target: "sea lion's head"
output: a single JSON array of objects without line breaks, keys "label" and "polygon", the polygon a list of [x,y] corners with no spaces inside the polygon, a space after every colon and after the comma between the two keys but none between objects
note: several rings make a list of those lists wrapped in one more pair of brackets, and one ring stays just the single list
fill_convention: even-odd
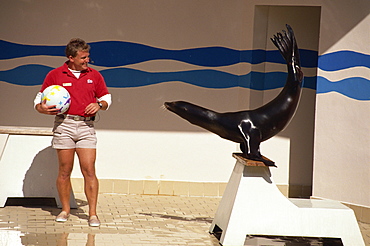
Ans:
[{"label": "sea lion's head", "polygon": [[188,102],[182,101],[176,101],[172,102],[165,102],[164,105],[168,110],[174,113],[190,122],[190,123],[195,124],[202,127],[213,119],[214,119],[216,113],[212,111],[194,104]]},{"label": "sea lion's head", "polygon": [[193,105],[193,104],[187,102],[181,101],[175,101],[171,102],[165,102],[164,105],[168,110],[182,117],[183,117],[188,114],[189,108],[190,110]]}]

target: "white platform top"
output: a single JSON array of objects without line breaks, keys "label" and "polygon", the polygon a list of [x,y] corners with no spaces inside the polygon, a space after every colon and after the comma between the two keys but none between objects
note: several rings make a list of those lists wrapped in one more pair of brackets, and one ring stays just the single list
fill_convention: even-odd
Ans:
[{"label": "white platform top", "polygon": [[290,201],[295,205],[300,208],[314,208],[333,209],[351,209],[337,201],[329,200],[308,199],[303,199],[289,198],[288,200]]}]

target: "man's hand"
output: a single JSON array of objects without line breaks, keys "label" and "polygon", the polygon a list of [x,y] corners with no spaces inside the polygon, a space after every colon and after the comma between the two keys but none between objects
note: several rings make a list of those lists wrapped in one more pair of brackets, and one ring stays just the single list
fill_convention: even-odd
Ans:
[{"label": "man's hand", "polygon": [[56,105],[52,105],[50,106],[46,105],[46,100],[43,101],[39,104],[36,105],[36,109],[39,113],[51,115],[55,115],[59,113],[59,111],[60,110],[56,109]]},{"label": "man's hand", "polygon": [[100,105],[99,107],[98,103],[90,103],[85,109],[85,113],[91,115],[97,114],[95,113],[100,110]]},{"label": "man's hand", "polygon": [[101,108],[98,103],[90,103],[85,109],[85,113],[88,114],[92,115],[96,114],[97,111],[102,110],[106,110],[108,106],[108,103],[105,101],[101,101],[99,102],[103,105],[102,106]]}]

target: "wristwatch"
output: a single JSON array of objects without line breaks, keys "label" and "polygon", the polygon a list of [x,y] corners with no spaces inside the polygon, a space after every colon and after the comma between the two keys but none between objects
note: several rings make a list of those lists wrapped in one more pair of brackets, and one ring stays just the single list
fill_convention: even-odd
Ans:
[{"label": "wristwatch", "polygon": [[99,107],[102,108],[103,106],[104,105],[100,102],[98,102]]}]

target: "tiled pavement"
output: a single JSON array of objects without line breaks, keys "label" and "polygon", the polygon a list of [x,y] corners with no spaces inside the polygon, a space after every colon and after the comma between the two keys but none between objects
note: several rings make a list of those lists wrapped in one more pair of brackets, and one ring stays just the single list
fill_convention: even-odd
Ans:
[{"label": "tiled pavement", "polygon": [[[153,245],[188,245],[207,246],[219,245],[218,240],[207,232],[218,207],[221,198],[165,196],[145,196],[110,194],[100,194],[98,212],[102,225],[98,228],[90,228],[87,224],[87,206],[85,196],[81,194],[75,194],[78,204],[78,208],[73,210],[67,223],[57,223],[53,220],[60,210],[52,207],[40,207],[7,206],[0,209],[0,246],[36,245],[71,246],[82,246]],[[366,245],[370,245],[370,224],[359,223]]]}]

